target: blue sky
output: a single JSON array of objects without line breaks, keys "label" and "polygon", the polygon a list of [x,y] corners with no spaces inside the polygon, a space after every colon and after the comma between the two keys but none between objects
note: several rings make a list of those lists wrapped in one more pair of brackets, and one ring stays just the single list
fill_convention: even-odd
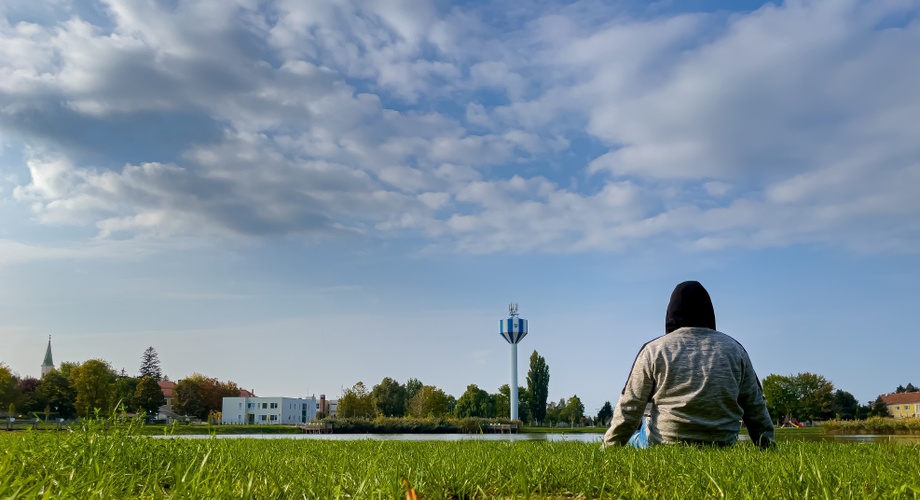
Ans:
[{"label": "blue sky", "polygon": [[909,354],[920,348],[915,320],[920,234],[920,95],[920,7],[913,1],[668,2],[525,1],[444,3],[419,0],[315,2],[234,0],[186,1],[13,2],[0,4],[0,336],[0,360],[22,375],[38,375],[48,334],[52,335],[56,362],[101,358],[135,373],[144,348],[153,345],[172,380],[197,372],[233,381],[262,395],[339,394],[343,386],[414,377],[459,396],[470,382],[492,392],[509,380],[509,349],[496,330],[509,302],[517,302],[532,331],[520,346],[522,382],[531,350],[539,350],[551,368],[550,398],[581,396],[589,413],[617,397],[638,347],[661,332],[669,292],[680,280],[699,279],[713,295],[719,328],[745,344],[760,376],[808,371],[822,374],[863,402],[919,378]]}]

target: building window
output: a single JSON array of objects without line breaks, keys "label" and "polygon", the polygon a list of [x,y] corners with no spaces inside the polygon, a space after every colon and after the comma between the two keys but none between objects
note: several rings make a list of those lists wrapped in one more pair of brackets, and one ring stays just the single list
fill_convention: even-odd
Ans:
[{"label": "building window", "polygon": [[277,415],[272,414],[271,416],[270,414],[270,421],[277,421]]},{"label": "building window", "polygon": [[269,406],[273,409],[277,409],[278,408],[278,404],[276,403],[271,403],[271,406]]},{"label": "building window", "polygon": [[262,403],[261,406],[262,409],[266,409],[267,407],[267,403]]},{"label": "building window", "polygon": [[239,409],[242,409],[242,403],[239,403]]},{"label": "building window", "polygon": [[267,415],[263,414],[261,415],[260,416],[260,421],[266,421],[267,419]]}]

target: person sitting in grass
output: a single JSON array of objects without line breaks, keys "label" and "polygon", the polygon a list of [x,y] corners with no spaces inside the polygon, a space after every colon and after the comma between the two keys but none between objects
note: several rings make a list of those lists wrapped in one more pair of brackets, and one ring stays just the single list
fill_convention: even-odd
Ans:
[{"label": "person sitting in grass", "polygon": [[672,293],[666,315],[665,334],[645,344],[639,351],[615,409],[610,427],[604,437],[604,446],[627,445],[643,449],[653,444],[672,443],[708,444],[720,446],[733,445],[738,439],[742,419],[753,443],[765,448],[774,444],[773,424],[766,407],[761,386],[747,353],[738,341],[716,330],[715,314],[709,294],[698,281],[679,283]]}]

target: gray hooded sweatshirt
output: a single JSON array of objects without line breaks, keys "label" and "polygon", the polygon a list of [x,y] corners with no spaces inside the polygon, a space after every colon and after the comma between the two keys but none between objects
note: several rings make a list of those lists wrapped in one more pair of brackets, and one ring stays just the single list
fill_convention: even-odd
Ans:
[{"label": "gray hooded sweatshirt", "polygon": [[767,410],[760,383],[746,351],[736,340],[716,330],[713,308],[708,294],[699,282],[686,282],[678,285],[671,297],[666,318],[666,334],[645,344],[639,351],[614,413],[611,425],[604,437],[604,445],[625,444],[637,429],[648,405],[647,431],[649,443],[691,443],[730,445],[737,441],[742,419],[754,444],[766,447],[773,443],[773,425]]}]

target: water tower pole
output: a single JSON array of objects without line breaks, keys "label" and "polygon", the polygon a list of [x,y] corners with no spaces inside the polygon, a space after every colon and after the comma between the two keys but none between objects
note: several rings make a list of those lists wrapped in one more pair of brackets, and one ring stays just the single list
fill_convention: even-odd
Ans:
[{"label": "water tower pole", "polygon": [[510,420],[518,420],[518,386],[517,377],[518,373],[517,364],[517,344],[528,334],[528,320],[518,317],[518,304],[509,304],[509,317],[500,322],[500,332],[502,336],[511,346],[511,373],[510,396]]},{"label": "water tower pole", "polygon": [[511,343],[511,370],[510,403],[510,420],[518,420],[519,411],[518,404],[519,406],[518,383],[517,378],[518,374],[517,361],[517,343]]}]

